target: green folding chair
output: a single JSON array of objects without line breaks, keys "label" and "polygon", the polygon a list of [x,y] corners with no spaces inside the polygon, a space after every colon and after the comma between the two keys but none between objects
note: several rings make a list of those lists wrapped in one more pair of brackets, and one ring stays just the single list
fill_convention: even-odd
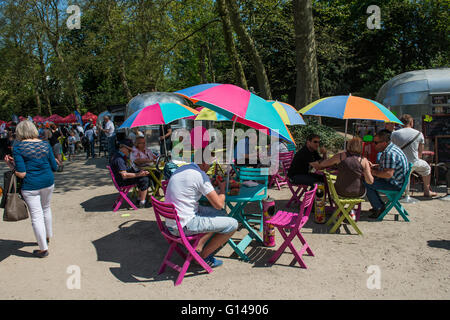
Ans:
[{"label": "green folding chair", "polygon": [[377,219],[377,221],[382,221],[384,218],[390,211],[394,206],[400,215],[406,222],[410,221],[407,216],[409,215],[406,210],[399,201],[404,193],[407,187],[409,182],[412,169],[412,164],[409,164],[409,168],[407,173],[405,179],[404,183],[400,191],[382,190],[376,190],[386,195],[389,200],[384,211]]},{"label": "green folding chair", "polygon": [[[333,180],[332,176],[329,172],[325,171],[325,174],[329,190],[330,190],[332,200],[336,204],[337,208],[330,218],[326,223],[326,225],[330,225],[331,223],[336,222],[335,223],[329,232],[334,234],[336,231],[345,220],[353,227],[358,234],[362,235],[362,233],[358,227],[355,221],[351,218],[349,214],[352,209],[357,205],[361,205],[364,199],[356,198],[343,198],[339,197],[335,189]],[[335,220],[340,212],[342,214],[339,219]]]}]

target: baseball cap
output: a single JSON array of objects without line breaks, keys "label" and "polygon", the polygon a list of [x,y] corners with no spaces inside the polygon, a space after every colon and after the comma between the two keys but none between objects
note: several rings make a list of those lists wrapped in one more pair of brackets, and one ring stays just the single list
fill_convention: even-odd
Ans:
[{"label": "baseball cap", "polygon": [[121,146],[125,146],[131,149],[133,148],[133,144],[132,140],[128,139],[124,139],[124,140],[119,141],[119,145]]}]

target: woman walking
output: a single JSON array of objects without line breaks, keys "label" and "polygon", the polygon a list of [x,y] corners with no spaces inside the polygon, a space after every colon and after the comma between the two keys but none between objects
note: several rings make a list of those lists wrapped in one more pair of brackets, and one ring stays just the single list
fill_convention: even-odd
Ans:
[{"label": "woman walking", "polygon": [[50,206],[51,197],[54,187],[54,180],[53,171],[58,170],[58,165],[49,142],[38,139],[38,132],[35,126],[31,121],[26,120],[21,122],[17,125],[16,132],[16,138],[17,140],[13,146],[13,162],[16,176],[23,179],[21,193],[28,206],[31,218],[32,225],[40,250],[34,250],[33,255],[40,258],[48,257],[48,244],[49,240],[52,236],[52,214]]}]

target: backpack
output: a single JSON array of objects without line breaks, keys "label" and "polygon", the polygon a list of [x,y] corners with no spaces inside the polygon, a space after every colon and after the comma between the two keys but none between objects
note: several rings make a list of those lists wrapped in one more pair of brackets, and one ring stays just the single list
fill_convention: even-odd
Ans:
[{"label": "backpack", "polygon": [[84,135],[81,137],[81,143],[83,147],[84,145],[84,147],[88,145],[89,141],[87,137]]},{"label": "backpack", "polygon": [[172,175],[178,168],[178,167],[174,162],[170,161],[166,163],[163,170],[164,179],[167,180],[169,180]]}]

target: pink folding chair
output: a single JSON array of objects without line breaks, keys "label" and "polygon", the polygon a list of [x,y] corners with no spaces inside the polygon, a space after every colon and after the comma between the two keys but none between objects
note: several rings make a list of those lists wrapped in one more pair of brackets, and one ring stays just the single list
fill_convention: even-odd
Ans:
[{"label": "pink folding chair", "polygon": [[287,175],[287,171],[290,166],[294,156],[294,151],[291,151],[287,152],[279,153],[279,160],[280,164],[278,172],[273,175],[269,177],[269,187],[276,183],[278,190],[281,190],[281,186],[286,185],[288,179]]},{"label": "pink folding chair", "polygon": [[[179,272],[179,274],[174,286],[176,286],[181,284],[190,264],[193,259],[209,273],[213,272],[211,268],[199,255],[196,250],[195,250],[200,240],[205,234],[197,234],[190,236],[186,236],[181,226],[177,212],[173,204],[159,201],[152,196],[151,197],[152,204],[159,229],[164,238],[167,240],[170,246],[168,251],[162,263],[158,273],[159,274],[163,273],[168,266]],[[161,216],[167,219],[175,220],[179,234],[179,236],[176,236],[170,233],[164,222],[162,221]],[[182,266],[177,265],[169,260],[174,252],[175,251],[185,260]],[[180,247],[180,246],[185,248],[187,251],[187,255]]]},{"label": "pink folding chair", "polygon": [[283,168],[285,175],[286,179],[286,183],[292,194],[291,198],[290,199],[286,205],[288,208],[293,201],[296,204],[301,204],[301,198],[306,191],[307,191],[308,187],[307,185],[296,185],[292,183],[287,175],[287,173],[292,163],[292,161],[289,162],[287,161],[283,163]]},{"label": "pink folding chair", "polygon": [[[313,204],[317,188],[316,184],[313,190],[306,192],[298,214],[284,211],[279,211],[270,219],[263,223],[272,225],[278,229],[284,240],[284,241],[274,255],[270,258],[269,263],[274,264],[279,258],[288,246],[289,247],[295,258],[302,268],[307,268],[302,256],[306,250],[309,256],[314,256],[314,254],[306,241],[300,231],[303,226],[305,225],[308,220]],[[292,243],[292,242],[296,235],[302,244],[302,247],[298,252]],[[289,235],[286,234],[285,229],[290,229]]]},{"label": "pink folding chair", "polygon": [[110,173],[113,183],[115,187],[119,192],[118,198],[117,198],[113,204],[113,212],[116,212],[121,206],[124,199],[134,210],[138,210],[138,209],[128,197],[127,195],[128,193],[135,185],[122,186],[119,186],[116,180],[113,172],[110,166],[107,166],[108,169]]}]

